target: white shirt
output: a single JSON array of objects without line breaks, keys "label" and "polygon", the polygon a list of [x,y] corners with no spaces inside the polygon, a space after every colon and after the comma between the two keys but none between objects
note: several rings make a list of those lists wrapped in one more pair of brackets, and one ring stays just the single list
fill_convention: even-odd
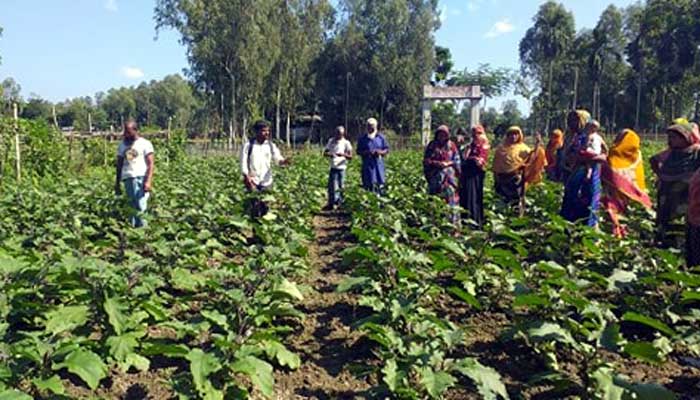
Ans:
[{"label": "white shirt", "polygon": [[[252,150],[250,148],[250,141],[247,141],[243,146],[240,159],[241,161],[241,168],[242,174],[251,177],[253,184],[265,187],[272,185],[273,180],[271,167],[273,163],[279,163],[285,160],[280,151],[276,145],[268,140],[261,144],[254,140]],[[250,160],[247,158],[250,151]]]},{"label": "white shirt", "polygon": [[347,158],[343,156],[335,156],[335,154],[352,154],[353,149],[350,141],[344,138],[337,140],[335,138],[331,138],[328,143],[325,149],[331,156],[330,165],[332,169],[336,169],[343,170],[347,168]]},{"label": "white shirt", "polygon": [[597,133],[592,133],[594,134],[588,135],[588,139],[586,149],[587,151],[597,155],[603,155],[603,145],[604,141],[602,137]]},{"label": "white shirt", "polygon": [[123,140],[120,144],[117,151],[118,157],[123,157],[124,160],[122,165],[121,174],[122,180],[138,177],[145,177],[147,172],[148,167],[146,161],[147,155],[154,153],[154,148],[151,142],[145,138],[139,137],[136,140],[129,142]]}]

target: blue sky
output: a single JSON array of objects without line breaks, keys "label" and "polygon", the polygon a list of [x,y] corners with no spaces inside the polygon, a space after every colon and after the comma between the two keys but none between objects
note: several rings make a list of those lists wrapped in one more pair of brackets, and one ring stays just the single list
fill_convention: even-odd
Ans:
[{"label": "blue sky", "polygon": [[[143,80],[159,79],[171,73],[180,73],[187,65],[185,50],[178,42],[178,36],[172,31],[160,32],[157,42],[153,19],[154,0],[0,0],[0,24],[4,29],[0,44],[0,81],[11,75],[21,84],[24,98],[34,93],[53,101],[105,91],[111,87],[136,85]],[[436,36],[438,44],[451,49],[456,69],[473,68],[482,63],[518,69],[518,44],[543,0],[440,0],[443,23]],[[564,5],[575,13],[577,29],[594,26],[600,14],[609,3],[625,7],[635,0],[563,0]]]}]

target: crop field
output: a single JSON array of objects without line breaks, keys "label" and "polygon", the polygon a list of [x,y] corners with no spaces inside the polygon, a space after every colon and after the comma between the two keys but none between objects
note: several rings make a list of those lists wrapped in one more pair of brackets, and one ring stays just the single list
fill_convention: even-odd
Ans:
[{"label": "crop field", "polygon": [[399,151],[388,155],[389,192],[382,199],[359,189],[359,162],[351,163],[345,208],[335,212],[319,212],[326,195],[327,161],[313,151],[294,154],[291,167],[277,170],[272,212],[260,221],[252,221],[245,212],[247,196],[240,181],[236,156],[204,158],[163,151],[159,157],[148,228],[135,230],[126,223],[130,210],[113,193],[113,171],[100,161],[57,175],[38,176],[16,184],[6,181],[0,194],[0,399],[125,398],[255,398],[548,399],[553,398],[650,399],[694,399],[700,394],[700,271],[686,268],[680,250],[653,248],[654,215],[638,208],[628,215],[631,236],[621,241],[610,236],[606,225],[600,232],[567,223],[558,216],[562,187],[546,182],[529,190],[527,217],[518,218],[495,200],[490,179],[486,185],[487,226],[481,232],[464,225],[456,236],[442,201],[426,194],[419,151]]}]

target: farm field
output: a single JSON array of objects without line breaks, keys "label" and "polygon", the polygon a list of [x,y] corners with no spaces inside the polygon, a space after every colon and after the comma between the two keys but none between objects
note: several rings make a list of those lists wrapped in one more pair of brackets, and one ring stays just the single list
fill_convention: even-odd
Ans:
[{"label": "farm field", "polygon": [[0,399],[121,398],[406,398],[489,399],[518,398],[693,399],[700,393],[700,271],[685,268],[681,251],[651,247],[654,217],[641,209],[629,214],[631,236],[624,240],[570,224],[557,217],[562,188],[549,182],[530,189],[527,216],[521,219],[505,211],[494,197],[490,180],[486,185],[487,225],[484,231],[471,231],[466,224],[456,237],[443,202],[426,194],[419,151],[397,151],[388,157],[389,191],[383,199],[359,190],[358,162],[351,165],[345,209],[335,212],[319,212],[325,200],[327,162],[317,152],[296,153],[293,166],[277,171],[272,213],[260,222],[251,221],[244,212],[247,195],[241,186],[236,157],[191,157],[174,151],[160,159],[148,228],[132,230],[126,222],[129,211],[112,193],[113,171],[99,165],[4,186],[0,199]]}]

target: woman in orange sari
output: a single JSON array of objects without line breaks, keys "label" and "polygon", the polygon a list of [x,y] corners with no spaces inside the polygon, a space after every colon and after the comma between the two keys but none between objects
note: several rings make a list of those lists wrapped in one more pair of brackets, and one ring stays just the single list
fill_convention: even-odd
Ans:
[{"label": "woman in orange sari", "polygon": [[563,148],[564,142],[564,135],[563,131],[559,129],[555,129],[551,134],[549,140],[546,150],[546,156],[547,164],[546,171],[547,177],[551,180],[556,180],[557,166],[557,160],[559,149]]},{"label": "woman in orange sari", "polygon": [[625,129],[617,137],[609,152],[607,164],[603,164],[602,178],[605,195],[602,200],[602,204],[606,211],[613,225],[613,234],[617,237],[625,237],[627,233],[626,227],[620,223],[620,217],[625,213],[630,202],[634,201],[648,208],[652,208],[652,202],[646,192],[645,174],[641,148],[641,139],[632,129]]},{"label": "woman in orange sari", "polygon": [[495,177],[495,188],[498,195],[510,205],[518,205],[520,216],[524,215],[525,210],[524,197],[528,185],[539,183],[542,179],[543,171],[547,164],[545,151],[541,146],[541,137],[537,136],[535,149],[533,150],[524,143],[524,136],[522,131],[518,126],[513,126],[508,129],[504,141],[495,149],[492,169]]}]

